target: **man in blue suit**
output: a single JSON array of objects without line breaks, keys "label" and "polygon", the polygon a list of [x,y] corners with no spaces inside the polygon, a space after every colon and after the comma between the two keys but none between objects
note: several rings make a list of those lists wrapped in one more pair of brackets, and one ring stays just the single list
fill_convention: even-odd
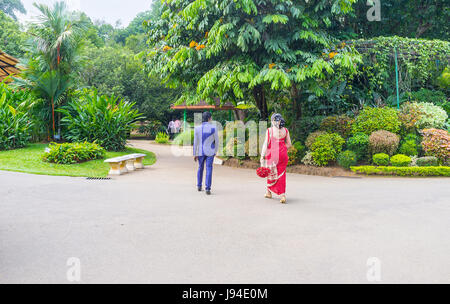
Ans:
[{"label": "man in blue suit", "polygon": [[215,126],[212,122],[212,116],[210,112],[205,112],[202,116],[202,125],[195,128],[194,135],[194,160],[199,163],[199,167],[197,175],[197,183],[198,191],[202,191],[204,169],[206,163],[206,194],[211,196],[212,176],[214,159],[218,149],[219,143],[217,130]]}]

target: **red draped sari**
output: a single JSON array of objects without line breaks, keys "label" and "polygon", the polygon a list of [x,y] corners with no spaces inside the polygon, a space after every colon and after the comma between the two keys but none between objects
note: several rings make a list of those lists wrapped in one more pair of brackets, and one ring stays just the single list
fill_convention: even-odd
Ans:
[{"label": "red draped sari", "polygon": [[288,153],[286,145],[286,141],[290,132],[285,128],[286,134],[284,138],[279,139],[275,137],[271,133],[269,128],[268,133],[268,143],[266,159],[267,166],[271,168],[272,172],[269,176],[267,180],[267,185],[269,190],[273,193],[277,195],[285,195],[286,191],[286,170],[289,160]]}]

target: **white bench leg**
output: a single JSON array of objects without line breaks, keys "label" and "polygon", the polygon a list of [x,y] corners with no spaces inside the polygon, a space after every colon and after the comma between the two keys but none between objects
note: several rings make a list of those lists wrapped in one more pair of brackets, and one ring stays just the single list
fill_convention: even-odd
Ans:
[{"label": "white bench leg", "polygon": [[120,161],[120,175],[128,173],[128,170],[126,166],[126,161],[122,161],[121,163]]},{"label": "white bench leg", "polygon": [[135,160],[133,159],[129,160],[127,160],[126,163],[126,167],[129,172],[135,171],[136,170],[135,165],[134,166]]},{"label": "white bench leg", "polygon": [[144,169],[143,161],[144,157],[139,157],[141,158],[136,158],[134,162],[134,167],[137,169]]},{"label": "white bench leg", "polygon": [[110,168],[109,175],[121,175],[120,167],[120,163],[108,163],[110,164]]}]

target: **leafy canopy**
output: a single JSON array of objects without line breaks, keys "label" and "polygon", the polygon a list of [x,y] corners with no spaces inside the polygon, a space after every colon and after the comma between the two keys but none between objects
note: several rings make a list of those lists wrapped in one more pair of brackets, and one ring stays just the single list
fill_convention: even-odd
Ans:
[{"label": "leafy canopy", "polygon": [[203,99],[213,103],[214,98],[220,97],[223,102],[232,101],[236,104],[246,103],[251,98],[260,99],[265,90],[275,92],[297,86],[310,90],[320,96],[323,92],[321,84],[328,81],[328,76],[342,70],[355,71],[357,63],[361,60],[356,51],[336,39],[334,26],[339,23],[343,16],[351,12],[355,0],[313,0],[309,1],[263,0],[167,0],[163,2],[161,18],[147,23],[150,45],[148,67],[156,75],[160,76],[169,87],[185,87],[184,93],[179,101],[187,101],[189,105]]}]

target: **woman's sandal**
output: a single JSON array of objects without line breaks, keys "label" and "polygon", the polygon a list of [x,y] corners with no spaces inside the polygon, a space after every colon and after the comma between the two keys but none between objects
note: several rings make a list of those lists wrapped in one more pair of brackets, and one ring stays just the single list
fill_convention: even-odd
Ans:
[{"label": "woman's sandal", "polygon": [[280,202],[282,204],[286,204],[286,197],[283,197]]},{"label": "woman's sandal", "polygon": [[272,199],[272,195],[270,192],[265,194],[265,198],[270,199]]}]

